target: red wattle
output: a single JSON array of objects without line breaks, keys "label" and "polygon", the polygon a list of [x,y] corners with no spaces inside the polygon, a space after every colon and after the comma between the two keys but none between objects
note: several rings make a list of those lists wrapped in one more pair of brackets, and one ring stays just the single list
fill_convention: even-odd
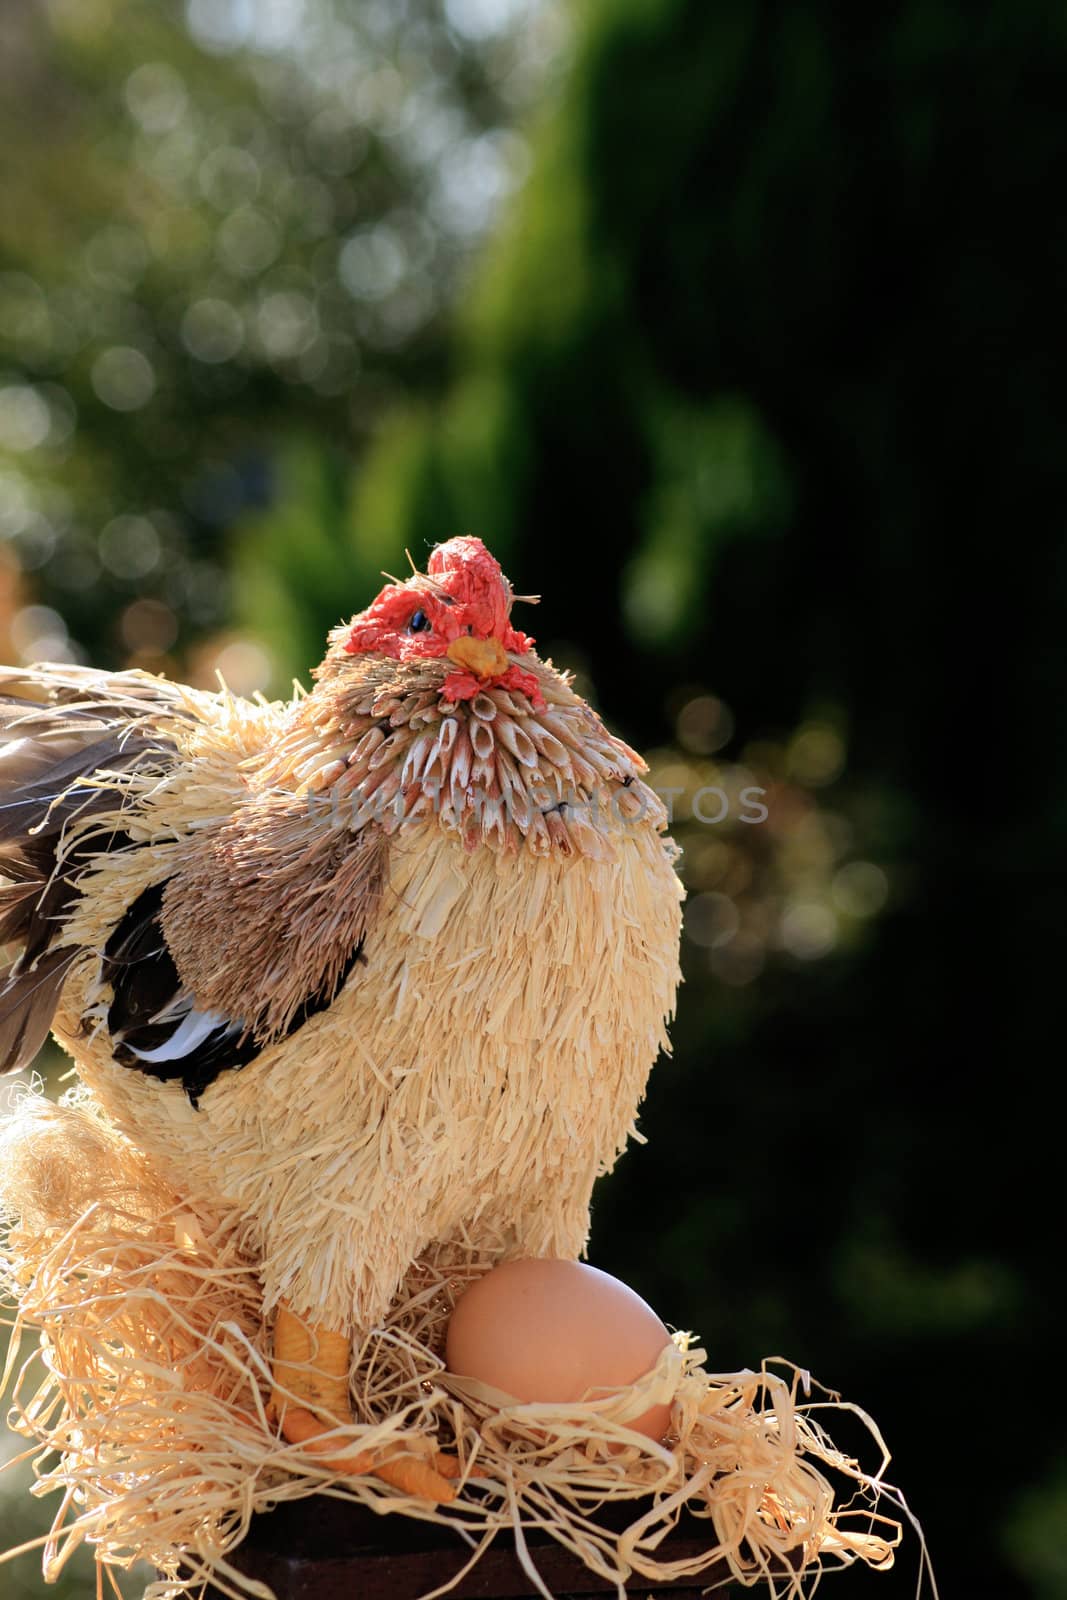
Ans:
[{"label": "red wattle", "polygon": [[530,700],[535,710],[545,709],[545,700],[534,675],[512,664],[506,672],[493,680],[493,685],[520,692]]},{"label": "red wattle", "polygon": [[441,698],[453,704],[472,699],[485,685],[470,672],[457,671],[450,674],[445,680],[441,689]]}]

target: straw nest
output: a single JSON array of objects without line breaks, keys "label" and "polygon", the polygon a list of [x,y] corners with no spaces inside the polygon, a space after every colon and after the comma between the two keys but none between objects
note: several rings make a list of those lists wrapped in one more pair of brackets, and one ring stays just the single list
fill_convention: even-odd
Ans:
[{"label": "straw nest", "polygon": [[[621,1586],[633,1572],[652,1582],[703,1572],[724,1558],[736,1580],[781,1595],[806,1595],[826,1568],[862,1561],[879,1568],[891,1564],[901,1525],[876,1509],[887,1490],[879,1470],[871,1476],[836,1450],[816,1419],[825,1409],[802,1401],[802,1376],[791,1370],[711,1374],[687,1334],[677,1334],[655,1370],[632,1389],[590,1406],[501,1406],[501,1397],[445,1373],[441,1355],[448,1319],[458,1294],[495,1259],[481,1239],[477,1251],[460,1237],[439,1246],[413,1266],[388,1316],[354,1353],[351,1379],[355,1424],[338,1430],[340,1449],[454,1450],[465,1468],[460,1496],[446,1508],[404,1499],[376,1478],[342,1478],[284,1441],[268,1415],[270,1326],[264,1319],[257,1264],[239,1221],[174,1196],[80,1089],[55,1105],[28,1091],[7,1118],[0,1141],[0,1193],[11,1227],[0,1268],[16,1310],[7,1375],[12,1426],[38,1444],[39,1489],[59,1492],[62,1501],[43,1551],[46,1578],[54,1579],[78,1544],[88,1541],[120,1593],[131,1589],[121,1573],[142,1558],[163,1575],[144,1592],[147,1600],[196,1594],[206,1578],[237,1600],[253,1591],[228,1560],[256,1512],[318,1491],[453,1526],[467,1540],[472,1565],[495,1535],[510,1536],[538,1592],[546,1596],[522,1532],[542,1526],[595,1572]],[[707,1521],[707,1548],[698,1560],[672,1561],[664,1540],[685,1507]],[[673,1433],[661,1446],[626,1428],[625,1417],[672,1397]],[[633,1500],[633,1524],[616,1536],[591,1519],[600,1503]],[[803,1562],[792,1577],[781,1575],[782,1556]],[[845,1486],[846,1503],[838,1506],[828,1473]]]}]

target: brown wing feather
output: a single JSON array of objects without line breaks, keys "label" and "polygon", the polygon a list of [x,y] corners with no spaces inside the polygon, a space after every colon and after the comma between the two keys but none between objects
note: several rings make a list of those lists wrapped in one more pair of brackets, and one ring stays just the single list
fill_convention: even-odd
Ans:
[{"label": "brown wing feather", "polygon": [[260,1043],[284,1036],[306,1007],[310,996],[333,996],[372,927],[388,874],[388,840],[378,826],[369,823],[357,835],[337,826],[328,805],[276,791],[253,798],[218,830],[196,842],[183,867],[165,886],[162,923],[168,946],[182,980],[202,1008],[241,1020]]}]

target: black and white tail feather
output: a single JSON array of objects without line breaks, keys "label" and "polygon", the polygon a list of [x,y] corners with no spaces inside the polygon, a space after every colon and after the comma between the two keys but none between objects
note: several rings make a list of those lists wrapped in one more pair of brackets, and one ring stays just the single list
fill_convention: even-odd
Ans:
[{"label": "black and white tail feather", "polygon": [[70,967],[81,952],[63,941],[64,919],[78,893],[78,879],[94,856],[132,843],[122,832],[93,830],[92,818],[116,811],[116,789],[91,782],[95,774],[132,775],[147,765],[162,767],[174,759],[175,746],[153,722],[153,713],[166,710],[172,717],[180,708],[168,685],[134,674],[95,674],[82,668],[0,669],[0,880],[0,944],[22,947],[0,973],[0,1073],[29,1064],[46,1038]]},{"label": "black and white tail feather", "polygon": [[199,1010],[182,984],[161,926],[165,882],[148,887],[134,900],[106,944],[101,975],[113,990],[107,1016],[114,1060],[124,1066],[135,1067],[164,1081],[181,1080],[195,1107],[203,1090],[221,1070],[245,1065],[260,1049],[248,1034],[243,1021],[230,1019],[216,1012]]}]

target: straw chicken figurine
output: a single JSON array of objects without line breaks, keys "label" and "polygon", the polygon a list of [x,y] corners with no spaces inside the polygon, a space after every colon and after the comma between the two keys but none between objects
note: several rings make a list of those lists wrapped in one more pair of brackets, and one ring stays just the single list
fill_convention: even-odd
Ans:
[{"label": "straw chicken figurine", "polygon": [[[433,550],[426,572],[390,582],[367,609],[332,632],[313,690],[281,705],[195,691],[140,672],[103,673],[64,665],[0,671],[0,941],[19,951],[0,979],[0,1070],[27,1065],[51,1029],[110,1118],[176,1192],[231,1208],[253,1231],[272,1337],[278,1420],[286,1440],[327,1457],[326,1433],[351,1417],[347,1380],[352,1343],[383,1317],[411,1263],[434,1241],[494,1239],[500,1256],[577,1257],[585,1247],[591,1186],[624,1149],[651,1064],[662,1047],[678,979],[679,892],[663,806],[641,779],[644,766],[509,622],[514,595],[498,564],[477,538],[456,538]],[[375,1473],[409,1493],[447,1501],[456,1463],[408,1456],[385,1461],[349,1456],[344,1470]]]}]

